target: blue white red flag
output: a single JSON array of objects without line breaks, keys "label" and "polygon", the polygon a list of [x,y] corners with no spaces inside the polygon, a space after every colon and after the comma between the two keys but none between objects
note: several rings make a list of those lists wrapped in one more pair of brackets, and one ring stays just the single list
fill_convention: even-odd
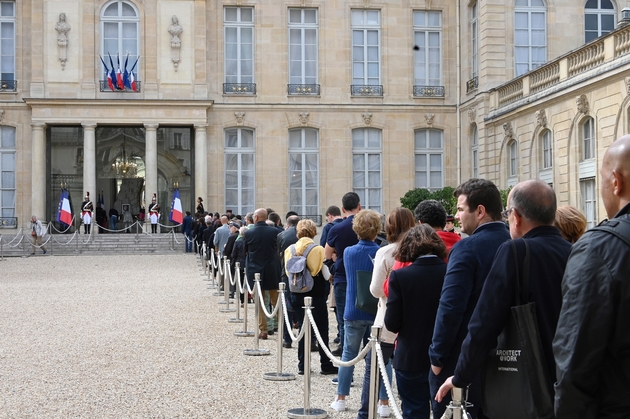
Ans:
[{"label": "blue white red flag", "polygon": [[72,213],[69,200],[68,192],[66,189],[62,189],[60,197],[58,214],[57,217],[57,221],[66,225],[70,225],[72,222]]},{"label": "blue white red flag", "polygon": [[123,76],[121,71],[120,64],[120,58],[118,54],[117,56],[117,62],[116,79],[117,81],[118,89],[123,90],[124,90]]},{"label": "blue white red flag", "polygon": [[169,220],[174,223],[178,224],[182,224],[183,220],[183,214],[181,202],[180,197],[179,189],[175,189],[174,191]]},{"label": "blue white red flag", "polygon": [[98,196],[98,206],[99,206],[104,209],[104,196],[103,191],[101,191]]},{"label": "blue white red flag", "polygon": [[111,77],[110,71],[109,69],[100,55],[99,56],[99,57],[101,61],[105,68],[105,70],[107,77],[107,82],[109,87],[113,92],[114,88],[113,83]]},{"label": "blue white red flag", "polygon": [[129,53],[128,53],[125,59],[123,73],[123,84],[126,89],[132,90],[131,82],[129,77],[129,73],[127,69]]},{"label": "blue white red flag", "polygon": [[137,87],[134,75],[134,69],[135,69],[139,59],[139,57],[138,57],[135,62],[129,73],[130,77],[130,84],[133,91],[137,92]]},{"label": "blue white red flag", "polygon": [[112,90],[118,89],[119,87],[117,83],[117,81],[115,69],[111,55],[108,53],[110,61],[111,69],[111,70],[108,76],[108,84],[110,79],[112,83]]}]

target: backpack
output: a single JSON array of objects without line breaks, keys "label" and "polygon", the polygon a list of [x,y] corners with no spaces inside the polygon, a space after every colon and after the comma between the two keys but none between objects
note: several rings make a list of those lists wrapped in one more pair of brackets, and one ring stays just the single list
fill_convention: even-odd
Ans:
[{"label": "backpack", "polygon": [[288,282],[290,292],[295,293],[305,293],[311,291],[314,284],[314,280],[307,266],[306,260],[310,250],[316,246],[315,243],[311,243],[302,255],[296,255],[295,245],[290,245],[291,253],[292,255],[286,263],[286,270],[289,274]]}]

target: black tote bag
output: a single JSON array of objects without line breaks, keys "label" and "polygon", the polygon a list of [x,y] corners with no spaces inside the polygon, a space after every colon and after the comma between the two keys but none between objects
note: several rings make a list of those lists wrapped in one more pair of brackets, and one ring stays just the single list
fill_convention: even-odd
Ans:
[{"label": "black tote bag", "polygon": [[511,315],[498,340],[497,348],[490,352],[486,360],[483,377],[483,413],[491,418],[530,419],[545,419],[554,417],[553,400],[553,392],[546,368],[536,315],[536,304],[528,301],[530,256],[527,240],[521,240],[525,245],[525,254],[522,284],[519,277],[518,257],[515,241],[511,242],[512,250],[517,268],[515,292],[515,304],[511,309]]}]

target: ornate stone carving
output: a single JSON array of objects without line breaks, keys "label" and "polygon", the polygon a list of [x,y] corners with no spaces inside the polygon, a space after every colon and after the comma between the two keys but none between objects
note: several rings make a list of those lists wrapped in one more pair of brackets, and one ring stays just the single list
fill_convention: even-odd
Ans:
[{"label": "ornate stone carving", "polygon": [[630,77],[626,77],[625,79],[626,87],[627,94],[630,95]]},{"label": "ornate stone carving", "polygon": [[581,94],[576,100],[578,113],[579,112],[585,114],[589,114],[589,103],[587,98],[585,94]]},{"label": "ornate stone carving", "polygon": [[468,113],[469,121],[471,125],[475,123],[476,119],[476,108],[472,107],[468,109]]},{"label": "ornate stone carving", "polygon": [[245,116],[245,112],[235,112],[234,114],[238,125],[242,125],[244,121]]},{"label": "ornate stone carving", "polygon": [[537,126],[543,128],[547,127],[547,122],[548,124],[546,113],[544,109],[539,109],[535,114]]},{"label": "ornate stone carving", "polygon": [[176,72],[180,61],[180,56],[181,42],[180,35],[182,34],[183,30],[182,26],[179,24],[177,16],[173,14],[172,19],[172,24],[169,26],[168,31],[171,35],[171,49],[172,61]]},{"label": "ornate stone carving", "polygon": [[364,113],[363,112],[362,117],[366,126],[368,126],[371,124],[372,120],[372,113]]},{"label": "ornate stone carving", "polygon": [[57,42],[58,46],[59,58],[63,71],[67,60],[67,51],[68,39],[67,35],[71,28],[71,27],[66,21],[66,13],[60,13],[59,17],[59,21],[55,25],[55,29],[58,33]]},{"label": "ornate stone carving", "polygon": [[435,114],[426,113],[425,116],[426,122],[428,126],[432,126],[434,121],[435,115]]},{"label": "ornate stone carving", "polygon": [[305,126],[308,124],[310,114],[307,112],[302,112],[304,113],[299,113],[299,118],[302,125]]},{"label": "ornate stone carving", "polygon": [[0,124],[2,124],[4,122],[5,110],[1,109],[0,110]]},{"label": "ornate stone carving", "polygon": [[505,137],[506,141],[508,139],[512,139],[514,135],[513,130],[511,123],[512,122],[506,122],[503,126]]}]

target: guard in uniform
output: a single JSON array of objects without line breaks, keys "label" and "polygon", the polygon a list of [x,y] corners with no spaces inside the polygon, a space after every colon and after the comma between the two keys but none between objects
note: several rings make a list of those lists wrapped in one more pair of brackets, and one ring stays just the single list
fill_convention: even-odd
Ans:
[{"label": "guard in uniform", "polygon": [[153,194],[152,202],[149,206],[149,215],[151,226],[151,233],[157,233],[157,228],[158,222],[160,215],[159,210],[160,212],[160,206],[156,203],[157,197],[156,199],[156,194]]},{"label": "guard in uniform", "polygon": [[92,216],[94,209],[93,204],[89,198],[89,192],[87,192],[84,200],[81,206],[82,215],[81,215],[84,226],[84,234],[90,234],[91,228]]}]

